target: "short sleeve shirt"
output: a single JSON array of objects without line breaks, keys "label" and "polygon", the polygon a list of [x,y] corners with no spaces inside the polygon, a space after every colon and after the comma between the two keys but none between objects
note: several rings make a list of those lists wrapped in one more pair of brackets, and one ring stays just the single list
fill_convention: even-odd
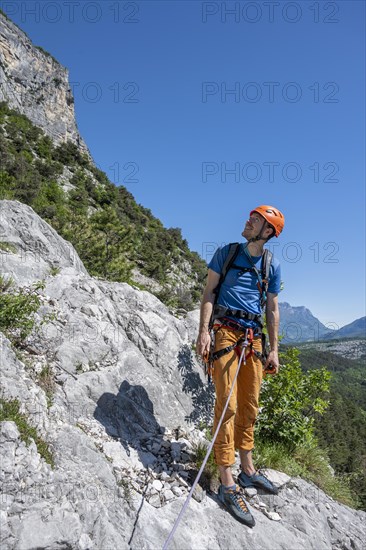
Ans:
[{"label": "short sleeve shirt", "polygon": [[[241,273],[240,269],[234,268],[230,268],[221,286],[218,298],[217,303],[230,309],[243,310],[259,315],[261,314],[261,308],[260,301],[261,297],[259,289],[257,285],[258,278],[255,272],[249,272]],[[279,293],[281,289],[281,271],[279,262],[273,255],[270,267],[268,293]],[[208,268],[220,274],[229,251],[230,245],[227,245],[217,250],[209,264]],[[245,267],[253,267],[244,251],[244,244],[241,242],[239,252],[234,263],[236,266]],[[252,262],[260,273],[261,269],[262,256],[252,256]],[[253,320],[240,319],[239,321],[243,326],[255,328],[258,325]]]}]

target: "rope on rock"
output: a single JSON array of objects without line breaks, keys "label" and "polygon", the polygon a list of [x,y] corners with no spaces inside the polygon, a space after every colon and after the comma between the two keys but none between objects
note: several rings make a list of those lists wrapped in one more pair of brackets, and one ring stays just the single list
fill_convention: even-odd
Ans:
[{"label": "rope on rock", "polygon": [[195,489],[196,486],[201,476],[208,459],[212,450],[215,441],[222,423],[236,382],[243,359],[244,357],[244,365],[245,363],[245,357],[246,343],[244,343],[232,385],[223,411],[210,445],[209,446],[205,457],[203,461],[200,469],[195,479],[191,489],[181,510],[166,541],[164,545],[162,550],[168,550],[168,547],[183,516]]}]

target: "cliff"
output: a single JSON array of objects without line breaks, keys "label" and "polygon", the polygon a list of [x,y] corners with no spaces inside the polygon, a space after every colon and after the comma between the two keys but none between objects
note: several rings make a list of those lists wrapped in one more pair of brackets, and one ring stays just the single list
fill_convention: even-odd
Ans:
[{"label": "cliff", "polygon": [[12,108],[27,116],[35,125],[41,128],[57,144],[70,140],[91,158],[88,149],[79,133],[75,120],[74,103],[73,95],[69,85],[68,70],[49,54],[41,48],[34,45],[23,31],[9,19],[0,12],[0,101],[4,101]]}]

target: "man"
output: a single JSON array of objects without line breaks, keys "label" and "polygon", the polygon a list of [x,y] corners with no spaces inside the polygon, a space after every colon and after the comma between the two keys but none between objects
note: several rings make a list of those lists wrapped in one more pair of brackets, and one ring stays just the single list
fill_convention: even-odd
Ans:
[{"label": "man", "polygon": [[196,349],[198,354],[205,358],[209,355],[211,342],[209,325],[212,313],[214,319],[215,353],[228,347],[231,351],[227,351],[213,362],[213,378],[216,396],[213,433],[222,415],[237,369],[241,349],[235,346],[239,339],[252,337],[248,351],[252,351],[241,366],[235,386],[214,445],[215,460],[219,467],[221,482],[219,490],[219,499],[238,520],[252,527],[255,523],[242,495],[232,476],[231,467],[235,462],[235,448],[239,449],[241,465],[241,472],[237,479],[240,486],[261,488],[275,495],[278,491],[267,478],[255,469],[252,457],[252,451],[254,447],[254,426],[258,410],[259,393],[262,380],[263,366],[260,357],[262,350],[260,308],[266,297],[266,317],[270,348],[264,369],[272,374],[277,374],[279,368],[278,347],[279,312],[277,295],[280,290],[281,278],[279,262],[273,257],[269,272],[267,292],[263,292],[263,285],[260,280],[262,271],[262,257],[264,253],[264,244],[273,236],[278,237],[284,226],[284,216],[279,210],[271,206],[262,205],[251,211],[242,234],[248,243],[240,244],[239,252],[221,284],[215,307],[215,290],[219,283],[220,275],[229,252],[230,244],[217,250],[208,267],[208,277],[202,300],[199,332]]}]

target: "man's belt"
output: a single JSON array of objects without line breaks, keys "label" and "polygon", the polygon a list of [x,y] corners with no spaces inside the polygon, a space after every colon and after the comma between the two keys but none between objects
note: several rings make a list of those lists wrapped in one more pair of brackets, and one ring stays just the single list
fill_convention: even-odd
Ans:
[{"label": "man's belt", "polygon": [[[215,320],[213,326],[213,327],[217,329],[221,327],[225,328],[229,328],[233,330],[240,331],[245,331],[247,327],[245,327],[239,323],[239,322],[229,318],[225,317]],[[262,335],[262,330],[260,327],[256,327],[252,329],[254,337],[258,337]]]},{"label": "man's belt", "polygon": [[236,318],[240,319],[244,319],[253,321],[258,324],[263,329],[262,316],[260,315],[251,313],[244,310],[235,310],[215,303],[213,310],[213,319],[218,319],[227,316]]}]

